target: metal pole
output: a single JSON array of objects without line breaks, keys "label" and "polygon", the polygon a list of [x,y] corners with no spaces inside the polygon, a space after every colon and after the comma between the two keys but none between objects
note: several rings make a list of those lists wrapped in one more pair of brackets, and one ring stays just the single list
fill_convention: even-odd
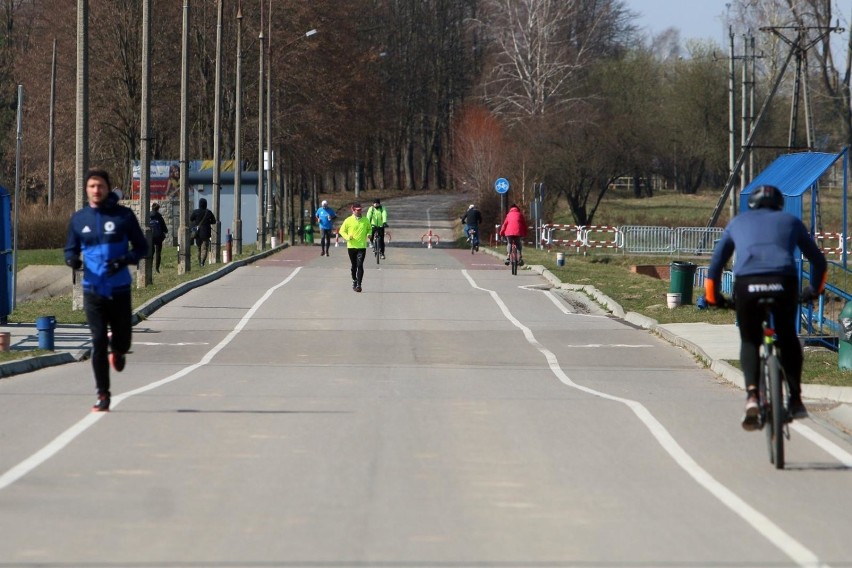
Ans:
[{"label": "metal pole", "polygon": [[238,2],[237,17],[237,45],[235,99],[235,166],[234,189],[234,229],[233,240],[234,254],[242,255],[241,187],[242,175],[241,150],[242,140],[242,55],[241,35],[242,19],[241,2]]},{"label": "metal pole", "polygon": [[49,123],[48,167],[48,185],[47,200],[49,209],[52,205],[55,190],[55,173],[54,169],[55,163],[55,132],[54,128],[55,124],[56,76],[56,39],[54,39],[51,69]]},{"label": "metal pole", "polygon": [[259,44],[259,64],[258,87],[258,145],[257,190],[257,250],[261,251],[265,249],[264,204],[263,176],[264,158],[263,148],[264,134],[264,52],[263,13],[263,0],[260,0],[260,21]]},{"label": "metal pole", "polygon": [[88,0],[77,0],[77,63],[76,86],[76,121],[75,125],[76,137],[75,168],[75,211],[83,208],[85,175],[88,168],[89,156],[89,108],[88,85]]},{"label": "metal pole", "polygon": [[213,227],[212,243],[213,247],[213,256],[211,263],[219,262],[221,251],[221,230],[222,224],[220,216],[221,182],[221,85],[222,51],[223,9],[223,0],[217,0],[217,24],[215,64],[214,124],[213,179],[213,213],[216,219],[216,223]]},{"label": "metal pole", "polygon": [[15,188],[15,208],[14,223],[12,269],[13,276],[12,280],[11,293],[12,303],[11,307],[13,311],[16,306],[17,270],[17,259],[19,227],[19,212],[20,208],[22,144],[22,115],[24,92],[23,85],[18,85],[17,92],[18,99],[17,110],[16,145]]},{"label": "metal pole", "polygon": [[272,82],[271,84],[272,64],[271,42],[272,32],[272,0],[269,0],[268,20],[267,57],[268,64],[266,72],[267,85],[266,90],[266,147],[267,151],[266,188],[266,226],[271,236],[276,236],[275,229],[275,220],[274,215],[275,207],[273,197],[273,174],[274,164],[272,144],[271,94]]},{"label": "metal pole", "polygon": [[188,273],[191,269],[191,248],[188,222],[189,206],[188,183],[188,163],[187,159],[188,145],[188,70],[189,48],[189,26],[190,0],[183,0],[182,56],[180,118],[180,211],[179,244],[180,255],[178,265],[178,274]]},{"label": "metal pole", "polygon": [[151,29],[151,0],[144,0],[142,6],[142,56],[141,101],[140,153],[140,168],[139,205],[140,217],[151,252],[146,259],[141,261],[137,273],[137,287],[142,288],[153,283],[152,273],[153,254],[151,226],[147,223],[150,207],[150,108],[149,104],[151,93],[150,83],[151,65],[150,59],[151,53],[150,37]]},{"label": "metal pole", "polygon": [[[750,150],[745,145],[748,129],[748,49],[747,38],[744,33],[743,40],[744,57],[742,62],[741,79],[742,83],[741,88],[741,150],[747,154]],[[744,167],[740,179],[740,185],[741,191],[747,186],[748,180],[747,170]],[[732,192],[732,202],[736,193]]]},{"label": "metal pole", "polygon": [[[729,86],[728,90],[729,100],[729,176],[734,176],[735,159],[736,149],[735,122],[735,63],[734,40],[733,26],[729,26],[729,45],[730,49],[729,62]],[[736,197],[732,191],[730,203],[730,219],[736,215]]]}]

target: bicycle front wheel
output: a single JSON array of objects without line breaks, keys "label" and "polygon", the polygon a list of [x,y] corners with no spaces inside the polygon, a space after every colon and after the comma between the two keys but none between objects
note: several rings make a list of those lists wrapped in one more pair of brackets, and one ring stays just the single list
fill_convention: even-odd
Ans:
[{"label": "bicycle front wheel", "polygon": [[786,411],[784,406],[783,385],[783,374],[781,365],[777,356],[773,354],[766,359],[766,370],[768,377],[768,387],[771,416],[769,421],[771,425],[771,434],[767,432],[767,439],[770,445],[771,460],[776,469],[784,469],[785,464],[784,445],[784,430],[786,419]]}]

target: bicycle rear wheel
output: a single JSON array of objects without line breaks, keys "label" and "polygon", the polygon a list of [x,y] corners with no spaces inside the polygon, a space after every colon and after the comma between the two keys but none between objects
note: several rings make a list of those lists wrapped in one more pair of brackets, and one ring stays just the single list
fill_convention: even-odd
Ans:
[{"label": "bicycle rear wheel", "polygon": [[774,464],[776,469],[784,469],[785,464],[784,445],[784,429],[786,421],[786,411],[784,405],[783,382],[783,374],[780,362],[776,355],[772,354],[766,359],[767,387],[771,417],[770,415],[767,426],[767,441],[769,445],[770,461]]},{"label": "bicycle rear wheel", "polygon": [[518,267],[518,251],[516,245],[513,244],[511,248],[510,262],[512,275],[517,275]]}]

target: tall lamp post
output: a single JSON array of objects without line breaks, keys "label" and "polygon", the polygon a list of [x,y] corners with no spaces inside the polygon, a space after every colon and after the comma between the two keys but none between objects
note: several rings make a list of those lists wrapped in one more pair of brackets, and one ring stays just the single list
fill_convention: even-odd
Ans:
[{"label": "tall lamp post", "polygon": [[188,163],[187,159],[188,145],[188,68],[190,0],[184,0],[183,5],[182,58],[180,110],[180,214],[179,237],[180,257],[178,267],[178,274],[188,273],[191,268],[191,255],[190,236],[188,222],[189,205],[188,192]]},{"label": "tall lamp post", "polygon": [[258,88],[258,160],[257,183],[257,250],[265,250],[265,243],[264,210],[263,204],[264,200],[263,181],[264,151],[264,46],[263,19],[263,0],[260,0],[260,21],[259,44],[259,65]]},{"label": "tall lamp post", "polygon": [[[290,244],[295,245],[295,228],[294,193],[295,188],[291,184],[288,184],[287,197],[289,202],[288,211],[288,219],[287,219]],[[291,46],[302,39],[309,38],[318,33],[318,29],[312,29],[290,41],[282,47],[282,52]],[[267,145],[270,157],[270,165],[272,153],[271,137],[267,137]],[[283,175],[283,167],[281,170],[281,178],[282,185],[284,184]],[[300,216],[303,215],[304,206],[300,206]],[[267,108],[270,108],[271,102],[267,101]],[[283,207],[284,200],[282,196],[281,202]],[[268,90],[267,97],[271,96]],[[271,172],[269,175],[271,180]],[[283,151],[281,153],[283,158]]]},{"label": "tall lamp post", "polygon": [[216,219],[213,229],[213,256],[212,263],[217,263],[221,253],[221,231],[222,223],[220,217],[221,180],[221,83],[222,49],[223,9],[223,0],[217,0],[217,23],[215,64],[214,97],[214,139],[213,144],[214,148],[213,181],[213,213]]},{"label": "tall lamp post", "polygon": [[242,19],[241,2],[238,2],[237,15],[237,46],[236,69],[235,102],[235,166],[234,189],[234,233],[233,238],[234,254],[238,255],[242,254],[241,186],[242,176],[241,150],[242,140],[242,52],[241,31]]}]

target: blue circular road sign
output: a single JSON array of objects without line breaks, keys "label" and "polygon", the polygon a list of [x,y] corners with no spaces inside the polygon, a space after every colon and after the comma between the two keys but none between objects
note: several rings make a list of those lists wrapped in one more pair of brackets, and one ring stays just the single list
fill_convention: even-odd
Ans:
[{"label": "blue circular road sign", "polygon": [[495,188],[496,192],[500,194],[504,194],[508,192],[510,185],[508,181],[504,178],[500,178],[495,181]]}]

